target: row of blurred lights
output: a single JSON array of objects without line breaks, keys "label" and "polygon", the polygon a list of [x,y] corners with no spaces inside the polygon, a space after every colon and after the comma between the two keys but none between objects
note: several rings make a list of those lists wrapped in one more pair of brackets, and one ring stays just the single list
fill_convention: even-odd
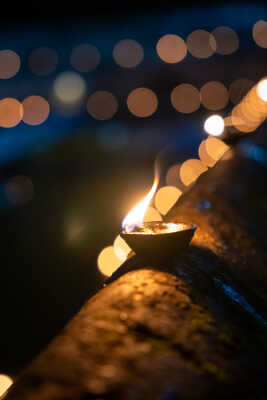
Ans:
[{"label": "row of blurred lights", "polygon": [[[181,113],[189,114],[198,110],[201,104],[207,109],[213,111],[224,109],[230,100],[233,104],[237,104],[253,85],[253,82],[245,78],[241,78],[233,82],[230,86],[228,90],[223,83],[216,81],[211,81],[204,84],[199,91],[194,85],[187,83],[183,83],[177,86],[171,91],[170,98],[171,103],[175,110]],[[44,97],[35,95],[28,97],[21,102],[13,98],[5,98],[0,101],[0,127],[10,128],[16,126],[22,119],[26,124],[33,125],[38,125],[44,122],[48,118],[50,111],[50,106],[48,102]],[[86,95],[86,84],[84,80],[78,73],[72,72],[64,72],[55,79],[53,87],[53,100],[55,109],[61,112],[69,113],[73,110],[79,109]],[[128,109],[134,116],[141,118],[146,118],[152,115],[157,111],[159,102],[157,96],[154,91],[148,88],[142,87],[132,90],[128,96],[126,101]],[[119,103],[116,97],[109,91],[102,90],[92,93],[89,97],[86,103],[87,112],[96,120],[109,120],[116,114],[119,108]]]},{"label": "row of blurred lights", "polygon": [[[253,83],[245,79],[233,82],[228,91],[224,84],[218,81],[212,81],[208,82],[201,87],[200,91],[194,86],[188,83],[184,83],[179,85],[172,90],[170,97],[171,103],[176,110],[182,113],[191,113],[199,109],[201,103],[206,108],[210,110],[219,110],[226,107],[230,98],[235,105],[241,93],[245,94],[247,90]],[[54,93],[57,100],[64,105],[74,106],[80,103],[86,94],[86,84],[82,77],[74,72],[65,72],[58,76],[54,83]],[[154,91],[146,87],[140,87],[131,91],[127,98],[127,106],[130,112],[137,117],[144,118],[148,117],[155,113],[158,107],[158,98]],[[89,98],[86,105],[88,113],[94,118],[100,120],[104,120],[112,118],[118,110],[119,106],[117,98],[111,93],[107,91],[95,91]]]},{"label": "row of blurred lights", "polygon": [[[238,36],[234,30],[228,27],[223,26],[215,28],[211,33],[205,30],[200,29],[196,30],[189,34],[186,40],[175,34],[168,34],[163,36],[156,44],[156,50],[159,57],[162,61],[171,64],[181,62],[186,56],[188,52],[193,56],[200,59],[204,59],[209,57],[216,53],[223,55],[228,55],[234,53],[239,48],[239,40]],[[139,65],[142,61],[144,57],[144,52],[143,48],[136,40],[130,39],[125,39],[118,42],[115,46],[112,54],[115,61],[118,65],[124,68],[133,68]],[[73,49],[70,56],[70,63],[74,69],[82,73],[86,73],[96,69],[100,63],[101,57],[99,50],[91,44],[85,43],[78,46]],[[46,76],[55,71],[58,64],[58,56],[55,50],[45,47],[41,47],[32,51],[28,60],[31,71],[38,76]],[[19,55],[11,50],[0,50],[0,79],[7,79],[11,78],[17,74],[21,65],[21,61]],[[263,48],[267,48],[267,21],[260,20],[253,26],[252,35],[257,45]]]},{"label": "row of blurred lights", "polygon": [[50,108],[49,104],[46,99],[40,96],[29,96],[22,101],[24,102],[20,102],[16,99],[12,98],[5,98],[0,101],[0,126],[5,128],[9,128],[13,127],[17,125],[23,120],[26,124],[33,125],[38,125],[44,122],[47,118],[50,112]]},{"label": "row of blurred lights", "polygon": [[[267,79],[262,79],[259,83],[252,88],[239,104],[235,106],[229,116],[224,118],[219,115],[214,114],[209,116],[204,123],[204,130],[210,135],[215,136],[219,136],[224,133],[225,127],[229,128],[233,127],[242,133],[248,133],[253,131],[263,122],[267,115]],[[191,185],[199,175],[201,173],[206,171],[208,167],[213,167],[218,159],[224,154],[228,147],[224,142],[213,137],[210,137],[202,142],[199,147],[199,160],[187,160],[181,165],[175,165],[170,168],[166,175],[166,183],[168,187],[177,187],[182,193],[187,185]],[[21,175],[10,178],[4,185],[4,195],[9,204],[20,205],[28,203],[32,199],[34,192],[33,182],[26,176]],[[127,130],[122,123],[112,122],[107,125],[100,126],[97,132],[97,139],[100,145],[110,150],[117,150],[127,146],[129,138]],[[146,216],[147,221],[158,216],[158,212],[163,215],[169,210],[172,200],[178,193],[175,189],[162,189],[157,192],[155,199],[156,211],[150,207]],[[32,104],[29,100],[29,106]]]},{"label": "row of blurred lights", "polygon": [[[183,83],[177,86],[171,91],[170,100],[172,105],[178,112],[185,113],[191,113],[198,110],[201,104],[208,110],[216,111],[225,108],[230,100],[233,104],[237,104],[253,85],[251,80],[245,78],[241,78],[233,81],[228,90],[222,82],[216,81],[211,81],[204,84],[199,91],[194,85],[187,83]],[[78,74],[74,72],[64,72],[57,77],[54,83],[54,93],[55,97],[62,105],[74,107],[81,103],[86,94],[86,84],[83,78]],[[134,115],[141,118],[145,118],[154,114],[158,107],[158,98],[155,92],[149,88],[145,87],[139,87],[131,91],[127,98],[127,106],[130,112]],[[111,92],[103,90],[104,91],[97,91],[90,95],[86,105],[88,113],[94,118],[98,120],[106,120],[112,118],[118,110],[119,106],[118,100]]]}]

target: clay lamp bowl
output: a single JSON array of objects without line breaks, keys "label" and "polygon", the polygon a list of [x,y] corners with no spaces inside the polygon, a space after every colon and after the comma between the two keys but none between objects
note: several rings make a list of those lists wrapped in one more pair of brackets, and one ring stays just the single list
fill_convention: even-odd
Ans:
[{"label": "clay lamp bowl", "polygon": [[121,236],[135,253],[139,257],[147,262],[157,264],[174,258],[174,256],[179,256],[188,246],[193,236],[196,229],[195,225],[181,223],[163,222],[146,222],[139,226],[136,225],[127,230],[122,231]]}]

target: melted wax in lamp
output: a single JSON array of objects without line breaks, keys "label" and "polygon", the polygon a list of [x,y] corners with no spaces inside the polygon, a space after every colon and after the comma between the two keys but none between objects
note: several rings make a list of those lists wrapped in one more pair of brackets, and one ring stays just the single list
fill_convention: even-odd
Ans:
[{"label": "melted wax in lamp", "polygon": [[170,223],[160,222],[155,221],[155,222],[146,222],[141,225],[136,225],[132,226],[130,231],[127,231],[127,233],[144,234],[160,234],[176,232],[181,231],[187,228],[187,225],[179,223],[179,224],[174,223]]}]

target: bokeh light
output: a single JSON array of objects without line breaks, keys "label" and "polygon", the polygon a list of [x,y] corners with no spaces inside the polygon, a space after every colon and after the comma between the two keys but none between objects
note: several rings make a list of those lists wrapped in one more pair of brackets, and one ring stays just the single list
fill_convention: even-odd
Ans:
[{"label": "bokeh light", "polygon": [[75,72],[71,72],[67,71],[62,73],[55,79],[54,84],[54,93],[57,100],[63,104],[67,106],[75,106],[81,102],[86,92],[86,85],[85,81],[79,74]]},{"label": "bokeh light", "polygon": [[209,137],[205,142],[206,151],[208,155],[216,161],[217,161],[228,151],[230,147],[225,143],[221,140],[217,138],[211,137]]},{"label": "bokeh light", "polygon": [[100,62],[101,57],[99,52],[98,49],[90,44],[81,44],[73,49],[70,58],[70,62],[73,67],[74,68],[79,72],[86,73],[96,69]]},{"label": "bokeh light", "polygon": [[204,124],[204,128],[205,130],[209,135],[218,136],[222,134],[224,130],[224,119],[219,115],[211,115],[205,120]]},{"label": "bokeh light", "polygon": [[200,175],[206,171],[207,171],[207,168],[201,160],[197,159],[188,159],[181,165],[180,172],[181,182],[182,180],[183,184],[187,186],[193,183]]},{"label": "bokeh light", "polygon": [[114,251],[116,255],[121,261],[125,261],[126,260],[129,253],[130,253],[131,249],[125,241],[119,234],[115,239],[113,245],[114,247]]},{"label": "bokeh light", "polygon": [[109,277],[110,276],[117,270],[122,263],[122,260],[117,257],[114,250],[114,246],[106,246],[100,253],[97,260],[97,264],[99,269],[102,274]]},{"label": "bokeh light", "polygon": [[155,197],[155,203],[156,207],[161,214],[165,215],[173,206],[177,201],[181,195],[182,193],[177,187],[171,186],[165,186],[161,188],[160,188]]},{"label": "bokeh light", "polygon": [[6,128],[11,128],[19,124],[23,117],[23,107],[21,103],[17,100],[13,98],[5,98],[1,100],[0,101],[0,126]]},{"label": "bokeh light", "polygon": [[9,79],[16,75],[18,72],[20,68],[21,64],[20,58],[18,54],[11,50],[1,50],[0,53],[0,79]]},{"label": "bokeh light", "polygon": [[149,206],[146,210],[144,217],[144,222],[161,221],[162,221],[162,217],[158,211],[155,208],[151,206]]},{"label": "bokeh light", "polygon": [[177,35],[173,34],[169,34],[164,36],[158,41],[156,48],[158,56],[165,62],[168,63],[177,63],[184,59],[186,57],[187,51],[187,47],[183,39]]},{"label": "bokeh light", "polygon": [[183,83],[174,88],[171,93],[171,102],[174,108],[178,111],[182,113],[191,113],[199,109],[200,105],[200,95],[198,89],[194,86],[190,84],[186,83]]},{"label": "bokeh light", "polygon": [[258,46],[263,48],[267,48],[267,22],[263,20],[259,20],[258,22],[254,24],[252,33],[254,41],[255,41]]},{"label": "bokeh light", "polygon": [[118,102],[115,96],[111,93],[107,91],[95,91],[89,98],[87,102],[87,110],[90,115],[94,118],[98,120],[106,120],[110,119],[115,115],[118,110]]},{"label": "bokeh light", "polygon": [[262,79],[257,85],[257,93],[260,98],[265,102],[267,102],[267,79]]},{"label": "bokeh light", "polygon": [[113,50],[113,57],[116,63],[120,66],[126,68],[133,68],[139,65],[142,61],[144,57],[144,52],[142,47],[137,41],[130,39],[126,39],[119,41],[116,45]]},{"label": "bokeh light", "polygon": [[259,125],[261,121],[260,114],[257,112],[254,113],[254,115],[250,116],[250,112],[249,114],[244,114],[244,110],[248,109],[249,107],[249,103],[248,99],[243,100],[242,106],[241,103],[235,107],[232,111],[231,116],[231,121],[233,126],[241,132],[246,133],[253,132]]},{"label": "bokeh light", "polygon": [[[214,38],[216,42],[216,52],[219,54],[224,55],[228,55],[233,53],[238,49],[239,45],[239,40],[238,36],[234,30],[230,28],[225,26],[221,26],[213,30],[211,34]],[[211,45],[213,45],[212,42]]]},{"label": "bokeh light", "polygon": [[193,31],[187,38],[186,42],[188,50],[194,57],[201,59],[207,58],[213,55],[216,50],[216,41],[212,34],[204,30],[200,29]]},{"label": "bokeh light", "polygon": [[35,75],[40,76],[46,76],[50,74],[55,71],[56,68],[58,63],[58,57],[56,51],[50,48],[45,47],[41,47],[32,51],[30,55],[28,60],[30,69]]},{"label": "bokeh light", "polygon": [[202,162],[207,166],[209,167],[213,167],[215,165],[216,161],[215,159],[210,156],[207,152],[206,145],[206,140],[203,140],[200,145],[198,151],[199,157]]},{"label": "bokeh light", "polygon": [[3,399],[8,390],[11,386],[13,383],[13,381],[11,377],[7,375],[1,374],[0,375],[0,398]]},{"label": "bokeh light", "polygon": [[203,85],[200,91],[200,93],[201,101],[204,107],[210,110],[219,110],[224,108],[228,104],[229,98],[228,90],[226,88],[221,82],[215,81],[210,81]]},{"label": "bokeh light", "polygon": [[145,118],[150,116],[156,112],[158,105],[158,100],[156,94],[150,89],[143,87],[132,90],[127,99],[127,105],[130,112],[134,115],[138,117]]},{"label": "bokeh light", "polygon": [[28,203],[33,197],[34,193],[34,189],[33,184],[30,178],[27,177],[22,175],[18,175],[18,176],[13,177],[6,183],[5,188],[5,193],[6,197],[10,203],[16,205],[20,205]]},{"label": "bokeh light", "polygon": [[235,128],[244,133],[252,132],[257,129],[260,124],[266,119],[267,115],[267,102],[264,100],[267,99],[265,78],[263,79],[248,92],[241,102],[234,107],[231,114],[231,121]]},{"label": "bokeh light", "polygon": [[245,95],[246,95],[253,85],[253,81],[250,80],[246,78],[240,78],[232,82],[229,88],[229,96],[232,103],[235,104],[239,103]]},{"label": "bokeh light", "polygon": [[180,169],[181,165],[179,164],[175,164],[170,167],[169,168],[166,174],[165,181],[167,186],[174,186],[181,190],[183,187],[184,186],[180,178]]},{"label": "bokeh light", "polygon": [[42,123],[47,119],[49,115],[50,109],[49,103],[43,97],[39,96],[29,96],[22,102],[23,108],[23,120],[26,124],[33,125],[38,125]]},{"label": "bokeh light", "polygon": [[110,122],[106,124],[101,126],[97,132],[97,138],[100,145],[104,148],[113,151],[120,150],[124,148],[128,145],[129,139],[129,137],[126,126],[120,123],[116,122]]}]

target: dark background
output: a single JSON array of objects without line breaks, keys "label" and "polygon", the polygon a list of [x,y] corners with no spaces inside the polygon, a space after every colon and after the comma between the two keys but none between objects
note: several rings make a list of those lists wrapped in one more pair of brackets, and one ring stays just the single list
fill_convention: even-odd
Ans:
[{"label": "dark background", "polygon": [[[0,138],[1,272],[1,342],[0,372],[16,373],[54,337],[87,299],[101,287],[103,279],[96,266],[97,255],[104,246],[111,244],[119,231],[122,218],[136,201],[152,184],[154,158],[166,144],[170,148],[165,166],[197,155],[197,147],[204,136],[203,120],[210,113],[202,107],[194,114],[185,115],[177,113],[170,104],[169,95],[171,89],[181,82],[191,82],[199,88],[208,80],[220,80],[227,88],[235,78],[245,77],[255,82],[266,74],[266,50],[256,46],[250,33],[254,23],[267,17],[267,8],[262,2],[165,2],[159,6],[137,3],[90,4],[77,0],[73,3],[49,1],[42,2],[8,2],[1,6],[0,40],[2,49],[10,48],[19,53],[22,60],[22,68],[17,76],[5,82],[0,82],[2,96],[12,96],[22,100],[26,95],[37,94],[48,96],[51,83],[60,72],[70,70],[69,55],[72,48],[80,43],[93,41],[100,49],[103,58],[97,71],[83,76],[87,81],[89,90],[109,90],[115,93],[120,103],[119,111],[111,121],[95,121],[84,110],[73,116],[58,115],[52,108],[50,118],[42,125],[33,128],[22,124],[10,129],[1,128]],[[213,55],[210,59],[198,60],[189,55],[184,61],[176,65],[165,64],[156,56],[155,45],[164,33],[176,33],[184,37],[193,30],[200,28],[209,30],[225,25],[233,28],[238,33],[240,41],[239,51],[230,56]],[[137,86],[147,86],[155,91],[159,99],[159,110],[148,119],[138,119],[128,112],[125,101],[127,94]],[[113,62],[112,49],[119,40],[129,37],[141,42],[145,53],[144,62],[134,70],[124,71]],[[27,58],[31,50],[42,45],[56,49],[60,60],[58,68],[49,78],[35,78],[27,67]],[[34,195],[31,201],[20,205],[10,204],[5,195],[5,186],[9,179],[18,175],[27,176],[33,183]],[[105,125],[109,130],[114,123],[127,129],[129,142],[125,148],[114,151],[102,148],[97,139],[97,132]],[[82,233],[73,239],[67,236],[69,225],[82,223]],[[232,106],[230,102],[222,114],[227,115]]]}]

